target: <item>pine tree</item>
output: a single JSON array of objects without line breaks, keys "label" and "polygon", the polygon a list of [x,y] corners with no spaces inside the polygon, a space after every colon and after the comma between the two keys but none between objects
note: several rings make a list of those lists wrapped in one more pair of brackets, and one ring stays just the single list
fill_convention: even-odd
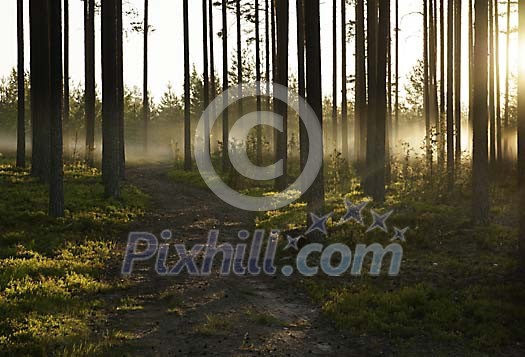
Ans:
[{"label": "pine tree", "polygon": [[95,23],[95,0],[84,0],[84,26],[85,72],[85,104],[86,126],[86,161],[88,165],[92,167],[94,164],[95,138],[95,99],[96,95],[95,90]]},{"label": "pine tree", "polygon": [[472,179],[473,195],[472,193],[473,202],[472,209],[474,222],[483,223],[487,223],[489,218],[489,184],[488,161],[488,130],[487,125],[488,111],[487,102],[488,80],[487,76],[488,70],[487,56],[488,54],[488,31],[487,27],[488,21],[488,1],[475,0],[475,15],[474,62],[474,73],[476,73],[474,87],[473,160]]},{"label": "pine tree", "polygon": [[24,17],[23,0],[17,0],[17,89],[18,93],[17,108],[17,151],[16,166],[23,169],[26,165],[25,122],[25,84],[24,53]]}]

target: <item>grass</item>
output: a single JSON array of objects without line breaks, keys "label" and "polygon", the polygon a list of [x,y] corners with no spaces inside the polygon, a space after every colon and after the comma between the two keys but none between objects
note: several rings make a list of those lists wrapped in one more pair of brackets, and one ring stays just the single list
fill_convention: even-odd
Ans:
[{"label": "grass", "polygon": [[116,242],[131,221],[142,215],[148,198],[134,187],[127,185],[123,187],[123,196],[121,200],[108,200],[104,198],[99,172],[81,165],[67,166],[65,172],[65,192],[66,218],[54,219],[47,217],[47,188],[28,175],[28,171],[17,169],[4,160],[0,166],[0,278],[0,352],[10,354],[76,354],[75,351],[96,351],[109,341],[90,342],[93,333],[93,326],[104,319],[102,294],[111,290],[114,284],[105,278],[108,261],[114,257]]},{"label": "grass", "polygon": [[[470,219],[470,182],[459,177],[456,189],[448,193],[441,189],[437,180],[431,185],[415,170],[408,189],[394,176],[384,208],[371,203],[369,207],[385,211],[393,208],[396,213],[389,219],[390,235],[379,232],[365,233],[366,228],[354,223],[336,225],[329,220],[329,234],[324,245],[339,242],[344,243],[352,248],[359,243],[370,244],[375,241],[387,246],[392,235],[392,227],[409,227],[400,276],[387,278],[385,263],[381,277],[362,276],[354,278],[348,274],[335,278],[320,275],[315,277],[297,279],[297,285],[308,292],[324,313],[340,329],[354,335],[381,339],[399,352],[414,353],[419,348],[431,349],[444,344],[459,353],[515,353],[525,341],[523,330],[525,326],[525,283],[517,276],[517,234],[512,199],[515,185],[507,184],[508,177],[494,185],[491,215],[492,223],[484,227],[473,225]],[[305,231],[306,205],[297,203],[284,209],[259,216],[257,226],[266,229],[279,227],[289,231]],[[327,200],[327,210],[335,210],[335,222],[344,212],[343,195],[331,192]],[[349,180],[344,196],[354,203],[366,200],[356,180]],[[366,211],[365,223],[371,223],[370,215]],[[463,176],[468,177],[468,168],[463,167]]]},{"label": "grass", "polygon": [[212,314],[207,314],[204,321],[193,328],[193,333],[201,335],[223,335],[228,334],[232,326],[232,322],[227,319],[224,315]]}]

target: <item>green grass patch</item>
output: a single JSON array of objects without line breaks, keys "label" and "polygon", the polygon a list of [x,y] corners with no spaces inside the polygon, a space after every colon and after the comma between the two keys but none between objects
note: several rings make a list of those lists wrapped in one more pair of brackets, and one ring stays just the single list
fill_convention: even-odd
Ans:
[{"label": "green grass patch", "polygon": [[107,342],[99,339],[96,343],[90,340],[94,333],[93,326],[103,319],[102,294],[112,289],[114,284],[105,277],[108,263],[115,255],[116,242],[122,235],[129,223],[143,214],[148,198],[133,186],[123,185],[121,200],[108,200],[104,198],[99,171],[81,165],[67,166],[65,170],[65,194],[66,218],[54,219],[47,217],[48,188],[29,176],[28,171],[17,169],[5,162],[0,167],[0,280],[0,352],[11,354],[77,354],[80,350],[96,352]]}]

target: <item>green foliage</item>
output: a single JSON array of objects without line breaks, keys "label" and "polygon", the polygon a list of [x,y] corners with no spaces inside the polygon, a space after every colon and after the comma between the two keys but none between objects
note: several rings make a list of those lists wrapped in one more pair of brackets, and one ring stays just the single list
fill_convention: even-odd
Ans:
[{"label": "green foliage", "polygon": [[[121,235],[128,223],[140,216],[148,199],[134,187],[125,186],[122,201],[104,200],[99,171],[79,165],[65,167],[66,218],[54,219],[47,217],[47,187],[38,183],[23,170],[19,170],[8,164],[1,164],[0,169],[0,191],[3,198],[0,202],[0,316],[0,351],[11,354],[53,354],[63,351],[74,350],[91,336],[93,324],[102,318],[100,307],[102,293],[112,288],[112,283],[104,278],[107,263],[114,255],[116,239]],[[97,350],[94,345],[87,350]]]}]

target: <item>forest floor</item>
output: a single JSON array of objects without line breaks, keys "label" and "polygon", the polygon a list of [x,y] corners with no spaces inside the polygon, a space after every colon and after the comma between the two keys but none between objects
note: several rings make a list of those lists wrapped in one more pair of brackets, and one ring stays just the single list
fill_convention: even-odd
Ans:
[{"label": "forest floor", "polygon": [[[305,229],[307,212],[304,204],[296,203],[278,211],[256,214],[235,209],[223,202],[205,187],[197,171],[185,172],[164,164],[132,166],[128,169],[122,200],[104,200],[99,171],[80,166],[67,166],[65,176],[66,218],[55,220],[47,217],[47,188],[10,163],[0,163],[0,354],[85,356],[98,355],[158,356],[163,355],[301,356],[310,355],[493,355],[520,356],[525,353],[525,282],[516,272],[517,219],[513,175],[507,175],[492,187],[491,225],[484,227],[473,226],[469,217],[470,194],[467,169],[458,177],[455,190],[448,193],[438,181],[428,184],[423,170],[406,170],[394,177],[384,207],[370,203],[365,214],[365,224],[370,222],[370,209],[395,211],[388,223],[389,227],[409,227],[400,275],[372,277],[365,272],[362,276],[329,277],[322,274],[308,278],[296,275],[286,278],[278,272],[275,276],[229,276],[191,277],[184,271],[179,276],[165,277],[155,274],[155,258],[136,264],[132,276],[122,277],[121,268],[128,234],[133,231],[150,232],[158,236],[166,228],[174,232],[171,242],[184,243],[186,247],[205,243],[209,229],[220,229],[219,243],[238,243],[237,232],[241,230],[276,229],[295,236]],[[366,232],[367,225],[337,223],[345,211],[343,197],[355,203],[367,200],[356,177],[335,177],[327,174],[328,187],[337,190],[327,192],[327,208],[334,212],[324,244],[343,243],[353,250],[356,244],[390,243],[391,233]],[[294,251],[278,249],[277,267],[294,259]],[[246,188],[255,194],[262,188]]]},{"label": "forest floor", "polygon": [[[108,329],[118,331],[123,338],[120,345],[113,345],[112,352],[136,355],[268,355],[291,356],[339,354],[343,355],[377,353],[383,352],[380,347],[365,344],[361,338],[354,338],[337,331],[332,323],[326,320],[304,291],[299,290],[284,277],[243,277],[235,276],[223,277],[213,274],[209,277],[190,277],[186,272],[176,277],[159,277],[154,270],[153,261],[143,264],[139,264],[130,278],[125,278],[126,289],[111,296],[109,306],[115,306],[108,318]],[[238,241],[237,232],[242,229],[253,230],[255,214],[233,208],[220,200],[208,191],[171,181],[167,174],[169,168],[161,166],[131,167],[127,173],[127,179],[151,197],[150,209],[139,223],[133,225],[134,230],[150,232],[157,234],[166,229],[172,230],[176,243],[185,243],[188,248],[196,244],[205,243],[209,229],[220,229],[220,243]],[[119,251],[125,251],[122,244]]]}]

